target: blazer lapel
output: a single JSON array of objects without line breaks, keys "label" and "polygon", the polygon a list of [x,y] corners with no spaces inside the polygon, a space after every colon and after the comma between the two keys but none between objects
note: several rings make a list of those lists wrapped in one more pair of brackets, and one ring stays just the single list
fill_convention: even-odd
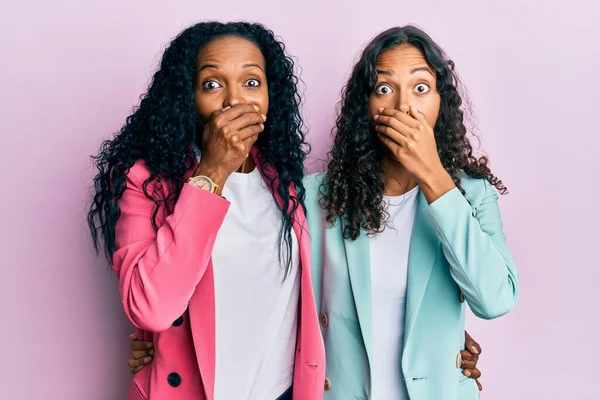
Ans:
[{"label": "blazer lapel", "polygon": [[371,331],[372,327],[371,320],[371,286],[370,263],[370,244],[369,237],[363,230],[360,235],[356,240],[344,239],[346,258],[354,302],[356,308],[362,335],[369,362],[372,360],[371,339]]},{"label": "blazer lapel", "polygon": [[406,344],[413,329],[417,314],[421,303],[437,256],[440,244],[425,216],[423,214],[423,209],[429,205],[421,191],[419,193],[417,211],[415,217],[409,252],[407,286],[407,295],[404,342]]}]

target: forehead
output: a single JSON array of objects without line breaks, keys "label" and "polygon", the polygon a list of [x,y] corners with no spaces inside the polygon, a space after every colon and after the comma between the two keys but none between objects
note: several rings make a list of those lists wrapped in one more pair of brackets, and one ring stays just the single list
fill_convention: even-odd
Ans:
[{"label": "forehead", "polygon": [[404,71],[408,71],[416,67],[428,66],[427,60],[419,49],[409,44],[403,44],[392,49],[380,53],[376,61],[376,65],[377,69],[400,72]]},{"label": "forehead", "polygon": [[250,63],[255,63],[264,66],[265,61],[261,51],[252,41],[243,38],[231,36],[214,39],[210,42],[202,49],[198,55],[198,63],[212,62],[223,65],[231,64],[232,65]]}]

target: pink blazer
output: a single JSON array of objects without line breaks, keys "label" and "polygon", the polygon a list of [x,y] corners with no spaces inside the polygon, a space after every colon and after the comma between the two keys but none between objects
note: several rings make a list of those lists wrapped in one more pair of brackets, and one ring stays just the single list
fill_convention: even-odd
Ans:
[{"label": "pink blazer", "polygon": [[[157,214],[158,231],[153,228],[151,218],[154,203],[143,194],[142,185],[150,173],[141,160],[131,168],[126,178],[127,187],[120,202],[121,214],[116,227],[117,250],[112,261],[114,270],[119,279],[121,299],[128,318],[138,329],[138,337],[155,343],[155,356],[152,363],[134,376],[127,400],[165,400],[213,400],[215,376],[215,301],[213,268],[211,255],[215,239],[229,207],[229,201],[208,192],[185,184],[171,215],[161,206]],[[298,334],[295,362],[293,400],[322,400],[325,377],[325,351],[321,335],[311,280],[310,245],[304,212],[300,208],[295,212],[293,228],[299,241],[301,268],[301,283]],[[257,166],[261,162],[254,148],[252,154]],[[166,198],[166,188],[159,187],[160,193]],[[281,199],[277,192],[273,194],[281,207]],[[154,188],[151,183],[147,189],[151,193]],[[275,177],[272,169],[265,173]]]}]

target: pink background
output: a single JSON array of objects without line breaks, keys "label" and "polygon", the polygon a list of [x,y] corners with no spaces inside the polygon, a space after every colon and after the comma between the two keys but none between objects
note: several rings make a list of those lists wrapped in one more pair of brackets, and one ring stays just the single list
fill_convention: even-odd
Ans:
[{"label": "pink background", "polygon": [[[483,346],[483,400],[526,399],[600,399],[599,332],[598,328],[600,263],[591,255],[598,250],[598,123],[598,90],[600,86],[599,7],[590,0],[562,2],[505,0],[501,2],[455,1],[299,1],[293,7],[286,1],[135,1],[20,1],[4,2],[0,8],[0,165],[2,173],[0,314],[1,328],[0,399],[69,399],[102,400],[123,398],[130,378],[126,363],[129,355],[127,335],[131,330],[118,301],[116,278],[91,251],[84,218],[91,174],[89,155],[96,152],[101,139],[118,130],[145,87],[166,41],[190,23],[204,18],[261,20],[282,37],[303,69],[314,160],[322,158],[329,145],[333,110],[343,83],[360,47],[385,27],[413,22],[425,28],[436,38],[456,62],[474,105],[485,150],[492,156],[492,168],[505,182],[512,193],[501,200],[507,234],[521,270],[521,300],[513,313],[496,321],[469,320],[470,330]],[[320,164],[312,162],[308,169],[317,170]]]}]

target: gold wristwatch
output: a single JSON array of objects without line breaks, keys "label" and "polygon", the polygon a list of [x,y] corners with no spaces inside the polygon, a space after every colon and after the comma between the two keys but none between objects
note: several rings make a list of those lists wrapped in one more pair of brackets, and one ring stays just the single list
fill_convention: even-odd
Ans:
[{"label": "gold wristwatch", "polygon": [[211,192],[220,196],[222,195],[220,187],[216,184],[207,176],[201,175],[189,178],[188,183],[201,189]]}]

